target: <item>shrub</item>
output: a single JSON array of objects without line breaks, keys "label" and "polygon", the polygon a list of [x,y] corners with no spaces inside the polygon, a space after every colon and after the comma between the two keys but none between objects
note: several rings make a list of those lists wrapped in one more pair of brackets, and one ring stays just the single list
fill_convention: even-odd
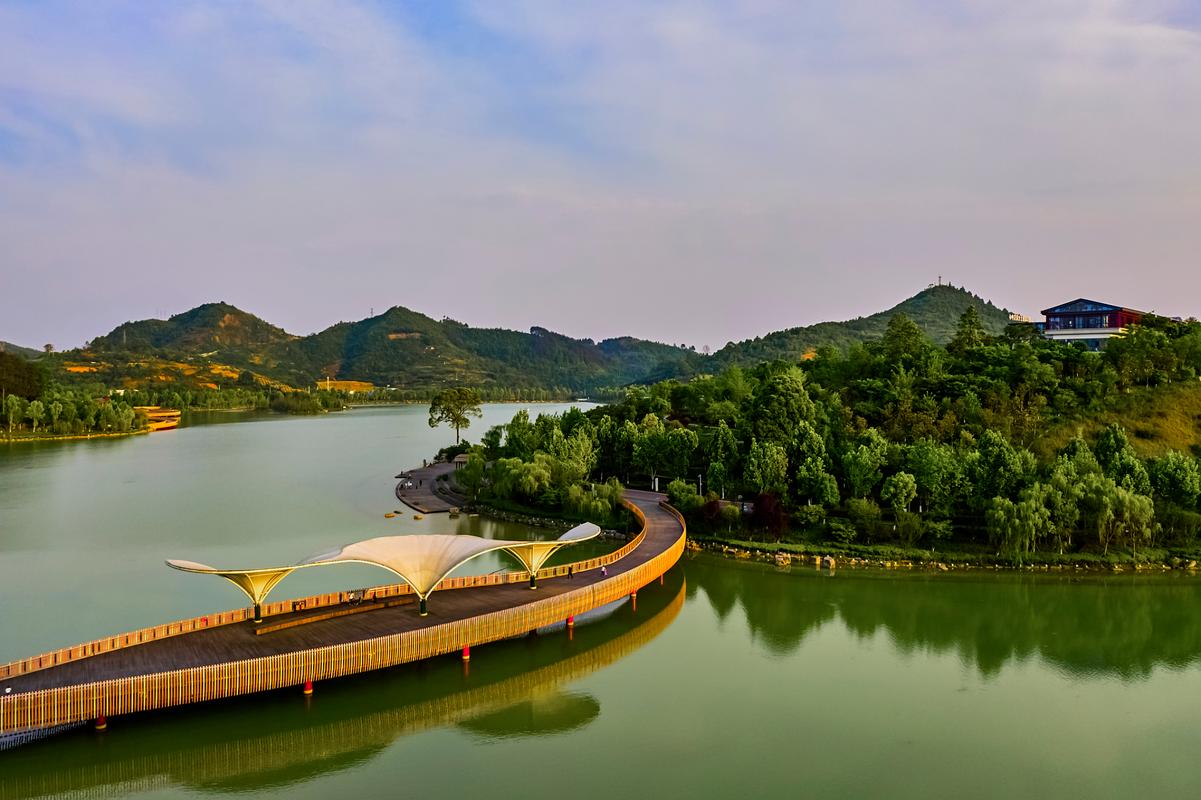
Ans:
[{"label": "shrub", "polygon": [[827,534],[830,539],[844,545],[851,544],[856,536],[856,531],[855,526],[843,519],[829,519],[826,524]]},{"label": "shrub", "polygon": [[727,533],[731,532],[735,527],[740,527],[742,523],[742,512],[737,504],[728,504],[721,507],[720,518],[722,523],[726,527]]},{"label": "shrub", "polygon": [[811,529],[819,529],[825,521],[826,517],[826,512],[824,507],[819,505],[806,505],[798,508],[793,515],[796,522],[800,527]]},{"label": "shrub", "polygon": [[923,536],[924,528],[919,514],[906,511],[901,511],[896,513],[896,532],[899,539],[907,546],[912,547]]},{"label": "shrub", "polygon": [[700,508],[702,501],[693,485],[680,479],[675,479],[666,487],[667,501],[682,514],[688,516],[696,512]]},{"label": "shrub", "polygon": [[853,498],[847,502],[848,517],[859,532],[863,534],[870,541],[878,531],[881,514],[880,508],[873,500],[867,499]]}]

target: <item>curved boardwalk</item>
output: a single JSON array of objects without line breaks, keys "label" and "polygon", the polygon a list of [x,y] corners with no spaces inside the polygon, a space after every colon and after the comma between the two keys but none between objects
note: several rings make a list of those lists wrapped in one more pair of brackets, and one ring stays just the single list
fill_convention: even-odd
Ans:
[{"label": "curved boardwalk", "polygon": [[[253,623],[245,621],[215,626],[139,643],[1,678],[0,686],[13,692],[0,697],[0,734],[49,728],[98,718],[275,689],[410,662],[525,633],[558,622],[629,595],[672,568],[684,549],[685,531],[682,520],[653,493],[627,492],[627,501],[644,520],[643,532],[615,561],[605,557],[584,562],[571,578],[561,576],[565,566],[541,571],[539,589],[531,592],[522,581],[435,592],[428,617],[418,616],[412,603],[306,624],[261,636],[255,635]],[[609,561],[608,576],[602,576],[598,564]]]},{"label": "curved boardwalk", "polygon": [[669,577],[666,589],[634,626],[614,636],[608,628],[600,637],[590,636],[590,628],[576,632],[574,653],[539,667],[413,702],[399,702],[385,693],[380,696],[378,709],[366,714],[351,713],[314,724],[297,725],[294,718],[273,719],[252,730],[212,725],[191,733],[186,743],[168,739],[145,748],[143,739],[128,740],[78,754],[64,764],[57,749],[28,754],[38,768],[22,772],[22,777],[0,776],[0,800],[30,800],[43,797],[84,796],[109,797],[119,791],[126,794],[177,787],[211,793],[225,785],[242,793],[255,786],[278,786],[280,772],[303,765],[329,764],[345,759],[365,759],[401,737],[442,726],[464,724],[485,714],[559,696],[563,686],[620,660],[645,645],[669,627],[685,603],[685,584],[682,577]]}]

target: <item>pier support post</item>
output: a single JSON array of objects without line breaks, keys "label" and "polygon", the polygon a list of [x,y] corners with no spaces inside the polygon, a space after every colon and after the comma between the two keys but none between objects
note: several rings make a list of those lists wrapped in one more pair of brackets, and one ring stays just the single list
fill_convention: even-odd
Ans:
[{"label": "pier support post", "polygon": [[254,615],[253,620],[255,624],[259,624],[263,621],[261,604],[256,602],[254,605]]},{"label": "pier support post", "polygon": [[102,732],[107,729],[107,720],[105,714],[101,713],[97,717],[94,724],[95,731]]},{"label": "pier support post", "polygon": [[636,591],[631,593],[630,597],[632,602],[632,610],[636,612],[637,593]]},{"label": "pier support post", "polygon": [[428,613],[428,609],[427,600],[425,597],[421,597],[419,601],[419,612],[420,616],[426,616]]},{"label": "pier support post", "polygon": [[313,684],[311,680],[306,680],[303,690],[303,695],[307,697],[312,696],[313,692]]},{"label": "pier support post", "polygon": [[536,580],[536,573],[532,572],[531,571],[529,579],[529,589],[537,589]]}]

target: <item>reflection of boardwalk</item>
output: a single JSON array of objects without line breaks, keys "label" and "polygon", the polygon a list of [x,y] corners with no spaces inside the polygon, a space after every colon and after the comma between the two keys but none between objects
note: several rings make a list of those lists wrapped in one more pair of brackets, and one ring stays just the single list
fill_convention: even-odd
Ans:
[{"label": "reflection of boardwalk", "polygon": [[453,465],[448,463],[436,463],[422,468],[410,470],[407,474],[412,486],[408,488],[404,479],[397,485],[396,496],[401,502],[422,513],[440,513],[461,505],[461,502],[454,501],[443,492],[438,492],[438,477],[447,475],[454,471]]},{"label": "reflection of boardwalk", "polygon": [[544,580],[535,592],[516,582],[440,592],[428,617],[418,617],[409,605],[319,622],[256,637],[251,623],[241,622],[204,628],[72,660],[0,680],[0,685],[14,690],[0,699],[0,734],[263,691],[403,664],[526,633],[621,599],[663,574],[678,560],[684,545],[684,526],[676,514],[661,506],[657,494],[631,492],[628,499],[644,518],[644,529],[624,556],[610,564],[607,577],[596,569]]},{"label": "reflection of boardwalk", "polygon": [[[653,614],[643,622],[614,636],[611,631],[615,621],[603,620],[575,631],[580,651],[550,664],[483,685],[464,689],[420,702],[290,730],[284,722],[278,732],[150,754],[139,753],[123,758],[108,749],[96,750],[94,763],[81,763],[77,757],[69,767],[52,761],[48,749],[29,755],[47,757],[46,769],[19,779],[0,774],[0,800],[24,800],[28,798],[112,796],[117,786],[123,794],[177,786],[213,788],[234,779],[242,791],[265,783],[276,787],[287,771],[298,771],[298,779],[341,768],[385,747],[398,738],[447,725],[463,725],[469,730],[488,724],[490,716],[527,703],[558,717],[580,705],[583,725],[595,717],[585,696],[562,693],[563,687],[618,661],[650,642],[671,624],[684,604],[685,590],[682,579],[676,578],[679,586],[639,604],[639,611]],[[599,641],[587,642],[593,628],[597,629]],[[561,721],[557,718],[544,721],[550,727]],[[484,649],[478,657],[486,659],[491,651]]]}]

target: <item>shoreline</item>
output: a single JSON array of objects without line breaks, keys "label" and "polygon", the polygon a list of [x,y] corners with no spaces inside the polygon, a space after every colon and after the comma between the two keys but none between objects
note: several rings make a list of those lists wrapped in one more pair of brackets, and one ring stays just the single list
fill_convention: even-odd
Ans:
[{"label": "shoreline", "polygon": [[794,563],[820,563],[829,558],[839,568],[950,572],[997,572],[1126,573],[1147,575],[1174,572],[1192,575],[1201,574],[1201,567],[1196,559],[1176,557],[1169,561],[1153,560],[1145,561],[1105,562],[1094,560],[1091,554],[1055,555],[1053,561],[1019,564],[988,557],[964,554],[931,552],[923,555],[852,553],[834,547],[781,543],[755,542],[717,537],[688,536],[687,551],[704,552],[733,560],[748,560],[788,566]]},{"label": "shoreline", "polygon": [[43,436],[26,435],[22,436],[12,436],[6,435],[0,439],[4,443],[32,442],[69,441],[79,441],[84,440],[128,437],[148,434],[152,432],[148,429],[134,431],[86,434],[74,434]]}]

